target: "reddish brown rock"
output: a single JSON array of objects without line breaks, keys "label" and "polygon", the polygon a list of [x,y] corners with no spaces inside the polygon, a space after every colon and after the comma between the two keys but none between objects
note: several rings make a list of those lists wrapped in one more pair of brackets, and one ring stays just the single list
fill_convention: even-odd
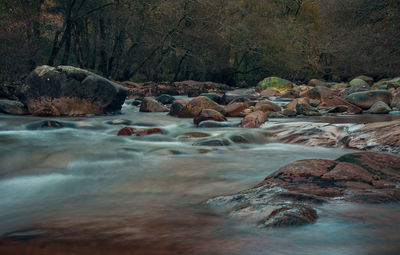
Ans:
[{"label": "reddish brown rock", "polygon": [[306,98],[300,98],[292,100],[292,101],[284,106],[285,109],[294,110],[296,110],[296,107],[298,103],[305,103],[309,104],[310,102],[309,98],[305,97]]},{"label": "reddish brown rock", "polygon": [[186,106],[182,113],[178,114],[179,117],[194,117],[198,116],[203,109],[212,109],[217,111],[224,115],[226,113],[225,112],[224,108],[207,97],[200,96],[191,100]]},{"label": "reddish brown rock", "polygon": [[243,120],[241,122],[241,127],[244,128],[258,128],[264,123],[268,120],[267,116],[264,112],[260,111],[256,111],[254,112],[249,114],[245,116]]},{"label": "reddish brown rock", "polygon": [[217,111],[212,109],[203,109],[198,116],[194,118],[194,124],[197,125],[201,122],[206,120],[221,121],[225,121],[227,120],[224,115]]},{"label": "reddish brown rock", "polygon": [[118,136],[129,136],[133,135],[136,129],[133,127],[126,127],[122,128],[120,131],[119,129]]},{"label": "reddish brown rock", "polygon": [[299,94],[294,91],[288,91],[284,93],[279,97],[283,98],[294,99],[300,96],[299,95]]},{"label": "reddish brown rock", "polygon": [[189,115],[187,112],[186,108],[189,102],[183,99],[178,99],[173,102],[170,108],[170,110],[169,115],[179,117],[183,117]]},{"label": "reddish brown rock", "polygon": [[260,101],[255,105],[255,110],[259,110],[265,112],[271,111],[276,112],[278,112],[282,109],[278,105],[268,100],[265,99]]},{"label": "reddish brown rock", "polygon": [[163,131],[159,128],[152,128],[148,129],[138,129],[135,131],[135,135],[138,136],[144,136],[154,134],[163,134]]},{"label": "reddish brown rock", "polygon": [[400,152],[400,119],[395,121],[387,122],[381,122],[366,124],[365,126],[350,133],[350,138],[346,145],[350,148],[360,149],[364,150],[369,149],[377,150],[381,151]]},{"label": "reddish brown rock", "polygon": [[383,203],[400,201],[400,157],[387,154],[369,152],[367,153],[356,153],[344,155],[336,160],[314,159],[296,161],[281,168],[269,176],[261,183],[254,188],[233,195],[214,198],[207,201],[208,204],[221,208],[225,207],[231,216],[238,217],[246,217],[252,219],[262,226],[271,227],[280,227],[297,226],[311,223],[316,221],[318,217],[317,212],[314,208],[325,202],[342,200],[359,203]]},{"label": "reddish brown rock", "polygon": [[298,96],[302,97],[306,97],[310,99],[316,99],[322,101],[322,98],[331,96],[335,95],[335,92],[329,88],[320,86],[317,87],[313,88],[312,88],[303,92]]},{"label": "reddish brown rock", "polygon": [[169,111],[168,108],[154,98],[152,97],[144,97],[142,101],[140,107],[140,112],[167,112]]},{"label": "reddish brown rock", "polygon": [[261,91],[260,94],[261,97],[278,97],[282,94],[277,90],[271,89],[265,89]]},{"label": "reddish brown rock", "polygon": [[324,97],[321,99],[321,103],[318,107],[318,109],[323,110],[331,109],[332,108],[340,105],[344,105],[348,107],[348,113],[357,114],[363,113],[361,108],[346,101],[337,96],[327,96],[329,97]]},{"label": "reddish brown rock", "polygon": [[230,104],[225,107],[226,116],[229,117],[243,117],[245,114],[242,112],[246,109],[251,105],[248,103],[241,102],[237,102],[237,103]]}]

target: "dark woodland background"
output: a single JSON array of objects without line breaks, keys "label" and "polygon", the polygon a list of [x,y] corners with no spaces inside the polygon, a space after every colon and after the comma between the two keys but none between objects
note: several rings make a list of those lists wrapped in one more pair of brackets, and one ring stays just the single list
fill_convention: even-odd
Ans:
[{"label": "dark woodland background", "polygon": [[245,81],[252,84],[270,75],[275,75],[296,81],[303,81],[313,78],[337,81],[363,74],[371,76],[376,79],[400,75],[400,1],[394,0],[204,0],[0,0],[0,83],[18,81],[37,65],[71,65],[88,69],[114,80],[152,81],[205,80],[230,84],[234,84]]}]

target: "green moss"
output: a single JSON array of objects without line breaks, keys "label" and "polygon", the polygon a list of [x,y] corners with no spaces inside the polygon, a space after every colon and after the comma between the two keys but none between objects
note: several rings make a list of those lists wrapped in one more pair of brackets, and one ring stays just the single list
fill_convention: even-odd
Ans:
[{"label": "green moss", "polygon": [[278,77],[268,77],[258,83],[257,88],[264,89],[270,89],[283,90],[293,88],[293,86],[292,82],[289,81]]}]

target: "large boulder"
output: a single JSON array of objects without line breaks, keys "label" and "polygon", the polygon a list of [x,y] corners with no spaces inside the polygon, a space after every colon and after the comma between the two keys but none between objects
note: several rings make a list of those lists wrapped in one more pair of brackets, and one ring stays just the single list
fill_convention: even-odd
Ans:
[{"label": "large boulder", "polygon": [[349,95],[346,97],[346,101],[350,102],[350,103],[360,107],[364,109],[368,109],[374,104],[379,101],[381,101],[387,104],[388,105],[390,105],[392,99],[392,95],[389,91],[383,90],[375,90],[373,91],[366,91],[353,93]]},{"label": "large boulder", "polygon": [[370,87],[373,86],[374,80],[373,78],[365,75],[361,75],[355,78],[356,79],[360,79],[366,82]]},{"label": "large boulder", "polygon": [[260,101],[255,105],[255,110],[259,110],[265,112],[270,112],[268,111],[277,112],[281,111],[281,107],[274,103],[268,100],[265,99]]},{"label": "large boulder", "polygon": [[345,155],[335,160],[317,159],[309,159],[297,161],[283,167],[273,173],[255,187],[233,195],[217,197],[207,201],[208,205],[226,210],[232,218],[246,218],[263,227],[281,227],[298,226],[313,223],[318,219],[318,210],[322,204],[331,202],[344,201],[358,203],[381,203],[396,202],[400,200],[400,158],[392,155],[368,152],[370,153],[355,153]]},{"label": "large boulder", "polygon": [[62,116],[94,114],[98,115],[120,111],[127,95],[127,90],[123,87],[91,72],[82,69],[69,66],[58,66],[57,68],[48,66],[39,66],[27,76],[24,84],[18,89],[17,95],[20,101],[27,107],[29,112],[34,115],[55,116]]},{"label": "large boulder", "polygon": [[243,111],[251,106],[249,105],[251,104],[244,102],[235,102],[237,103],[230,104],[225,107],[226,116],[229,117],[243,117],[244,115]]},{"label": "large boulder", "polygon": [[279,90],[277,91],[292,89],[293,87],[293,83],[285,79],[284,79],[277,77],[268,77],[258,83],[257,88],[257,89],[261,91],[265,89],[270,89]]}]

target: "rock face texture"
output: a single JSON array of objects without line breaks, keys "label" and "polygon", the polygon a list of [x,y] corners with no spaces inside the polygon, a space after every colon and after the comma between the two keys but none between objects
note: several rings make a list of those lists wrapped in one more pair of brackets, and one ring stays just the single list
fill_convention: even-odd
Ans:
[{"label": "rock face texture", "polygon": [[282,227],[303,225],[315,222],[318,217],[316,209],[322,203],[341,200],[358,203],[379,203],[396,202],[400,200],[400,157],[379,153],[368,152],[364,153],[357,153],[344,155],[336,160],[314,159],[296,161],[279,169],[254,188],[229,196],[218,197],[208,200],[206,204],[228,210],[230,216],[249,219],[261,226],[272,227]]},{"label": "rock face texture", "polygon": [[347,96],[346,99],[349,102],[364,109],[368,109],[374,104],[379,101],[381,101],[389,105],[391,103],[392,95],[389,91],[381,90],[376,90],[372,91],[366,91],[353,93]]},{"label": "rock face texture", "polygon": [[400,151],[400,120],[395,121],[371,123],[367,124],[339,124],[317,123],[308,123],[296,122],[281,124],[267,123],[261,126],[272,137],[277,138],[280,142],[294,144],[299,144],[309,146],[316,146],[336,148],[346,148],[362,150],[370,150],[380,152],[384,151],[398,154]]},{"label": "rock face texture", "polygon": [[85,70],[68,66],[58,66],[57,68],[48,66],[40,66],[30,73],[26,79],[24,84],[18,89],[17,96],[22,103],[27,107],[29,112],[34,115],[45,116],[63,116],[93,114],[99,115],[119,111],[127,95],[127,90],[121,86],[106,79],[100,76]]}]

